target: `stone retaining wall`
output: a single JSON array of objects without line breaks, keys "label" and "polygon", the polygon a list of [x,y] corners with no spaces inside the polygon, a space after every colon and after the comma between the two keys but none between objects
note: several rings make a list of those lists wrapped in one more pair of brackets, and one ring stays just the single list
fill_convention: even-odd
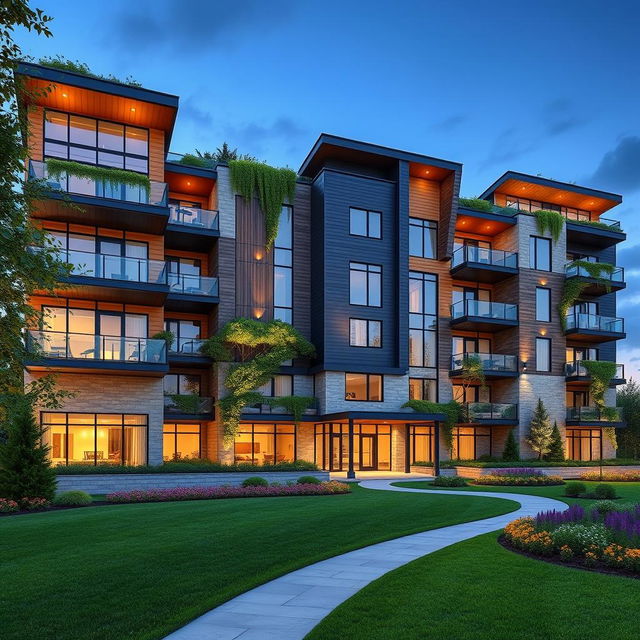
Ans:
[{"label": "stone retaining wall", "polygon": [[[547,475],[554,475],[559,476],[565,479],[574,479],[587,472],[599,471],[599,467],[587,466],[569,466],[565,467],[534,467]],[[497,468],[482,468],[474,467],[456,466],[454,468],[456,475],[466,478],[477,478],[483,475],[489,475],[505,470]],[[603,466],[603,473],[609,471],[613,472],[636,471],[640,471],[640,465],[631,465],[627,466]]]},{"label": "stone retaining wall", "polygon": [[217,473],[169,473],[147,474],[93,474],[57,475],[58,486],[56,491],[81,490],[91,494],[104,494],[116,491],[123,491],[153,489],[166,489],[182,487],[207,487],[227,485],[239,486],[245,478],[256,476],[264,477],[270,482],[286,483],[291,481],[295,482],[300,476],[313,476],[323,481],[329,481],[329,473],[321,471],[261,472],[256,471],[255,473],[243,472]]}]

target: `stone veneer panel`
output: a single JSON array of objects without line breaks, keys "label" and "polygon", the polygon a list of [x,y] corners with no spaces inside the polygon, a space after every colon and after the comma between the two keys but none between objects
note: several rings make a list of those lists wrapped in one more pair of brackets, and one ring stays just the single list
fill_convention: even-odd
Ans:
[{"label": "stone veneer panel", "polygon": [[217,170],[217,204],[219,215],[219,225],[221,238],[235,238],[236,225],[235,214],[235,197],[231,185],[229,167],[222,165],[218,165]]}]

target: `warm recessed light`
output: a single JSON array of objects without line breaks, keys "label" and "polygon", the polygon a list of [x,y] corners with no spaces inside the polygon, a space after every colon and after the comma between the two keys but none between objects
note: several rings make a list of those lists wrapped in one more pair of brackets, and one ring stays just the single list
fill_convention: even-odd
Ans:
[{"label": "warm recessed light", "polygon": [[62,97],[65,98],[69,97],[68,96],[66,93],[62,93]]},{"label": "warm recessed light", "polygon": [[187,186],[191,186],[191,182],[189,181],[186,182]]},{"label": "warm recessed light", "polygon": [[136,111],[135,107],[131,107],[130,110],[131,112],[135,112]]},{"label": "warm recessed light", "polygon": [[523,186],[522,188],[521,186],[521,190],[525,190],[527,188]]},{"label": "warm recessed light", "polygon": [[431,172],[428,170],[426,170],[425,173],[428,174]]}]

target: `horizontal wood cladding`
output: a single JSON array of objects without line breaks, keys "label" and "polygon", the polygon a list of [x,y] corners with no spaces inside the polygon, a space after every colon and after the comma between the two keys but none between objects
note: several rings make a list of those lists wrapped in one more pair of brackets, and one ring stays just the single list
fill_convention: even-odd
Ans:
[{"label": "horizontal wood cladding", "polygon": [[439,221],[440,217],[440,183],[436,181],[411,176],[409,182],[409,213],[410,217]]},{"label": "horizontal wood cladding", "polygon": [[149,129],[149,177],[151,181],[164,182],[165,151],[164,136],[164,132],[156,129]]},{"label": "horizontal wood cladding", "polygon": [[293,210],[293,324],[307,339],[311,339],[311,186],[306,184],[298,184],[296,188],[296,195]]},{"label": "horizontal wood cladding", "polygon": [[34,160],[38,161],[42,161],[44,144],[43,140],[44,130],[43,122],[44,110],[41,106],[31,106],[28,110],[27,123],[28,121],[28,141],[29,157]]},{"label": "horizontal wood cladding", "polygon": [[443,259],[450,258],[452,254],[457,215],[458,199],[460,187],[461,175],[461,169],[459,168],[450,174],[441,182],[440,200],[440,222],[438,232],[438,258]]}]

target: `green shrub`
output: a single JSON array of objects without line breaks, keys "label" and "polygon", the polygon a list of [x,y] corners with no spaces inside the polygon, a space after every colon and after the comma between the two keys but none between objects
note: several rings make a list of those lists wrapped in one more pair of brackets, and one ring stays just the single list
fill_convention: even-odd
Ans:
[{"label": "green shrub", "polygon": [[459,198],[459,206],[481,211],[490,212],[493,210],[493,206],[491,202],[482,199],[476,198]]},{"label": "green shrub", "polygon": [[297,484],[320,484],[321,480],[314,476],[306,475],[308,476],[302,476],[297,480]]},{"label": "green shrub", "polygon": [[615,488],[613,486],[606,484],[600,484],[595,487],[594,491],[594,495],[596,499],[601,500],[611,500],[616,498],[617,496]]},{"label": "green shrub", "polygon": [[315,471],[319,468],[313,463],[302,460],[291,462],[283,462],[275,464],[256,465],[249,463],[238,463],[229,465],[198,458],[194,459],[182,459],[176,462],[168,462],[155,466],[151,465],[127,466],[111,465],[107,463],[95,465],[78,465],[58,466],[54,468],[56,475],[124,474],[169,473],[197,473],[264,472],[290,472]]},{"label": "green shrub", "polygon": [[57,494],[51,503],[55,506],[86,506],[92,503],[93,501],[90,495],[84,491],[76,490],[72,490]]},{"label": "green shrub", "polygon": [[618,511],[618,506],[613,501],[604,499],[599,501],[594,504],[594,511],[596,511],[599,516],[603,517],[609,513]]},{"label": "green shrub", "polygon": [[446,487],[456,487],[467,486],[467,482],[464,478],[457,476],[437,476],[434,480],[432,484],[435,486]]},{"label": "green shrub", "polygon": [[572,481],[567,483],[565,489],[565,496],[570,497],[578,497],[585,493],[586,493],[586,485],[581,482]]},{"label": "green shrub", "polygon": [[254,476],[245,479],[242,483],[242,487],[253,487],[262,486],[266,487],[270,485],[267,480],[261,477]]},{"label": "green shrub", "polygon": [[591,545],[595,545],[603,549],[610,541],[610,534],[603,524],[599,523],[590,524],[574,523],[568,523],[561,525],[551,533],[554,546],[561,548],[566,545],[575,553],[584,553]]}]

